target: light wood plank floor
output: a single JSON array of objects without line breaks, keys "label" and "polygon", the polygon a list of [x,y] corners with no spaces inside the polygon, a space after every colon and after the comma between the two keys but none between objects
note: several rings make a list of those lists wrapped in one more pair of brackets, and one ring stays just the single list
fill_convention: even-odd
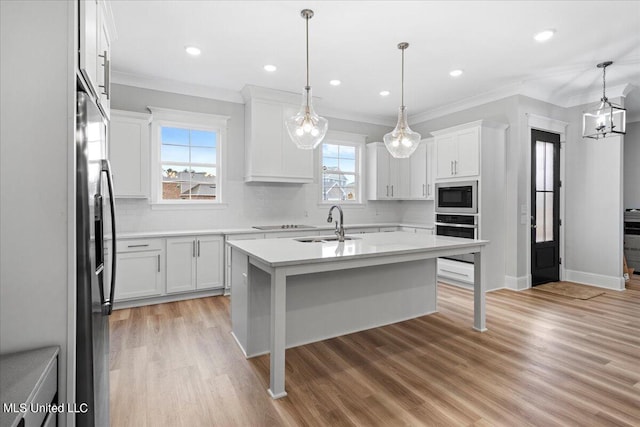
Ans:
[{"label": "light wood plank floor", "polygon": [[439,285],[439,313],[429,316],[287,350],[286,379],[287,397],[273,402],[267,395],[269,356],[245,360],[230,334],[229,300],[222,296],[116,311],[111,318],[111,425],[115,427],[136,426],[297,426],[334,425],[535,426],[640,426],[640,280],[637,275],[624,292],[609,291],[588,301],[577,300],[533,290],[518,292],[503,290],[487,294],[487,333],[472,331],[472,292],[445,285]]}]

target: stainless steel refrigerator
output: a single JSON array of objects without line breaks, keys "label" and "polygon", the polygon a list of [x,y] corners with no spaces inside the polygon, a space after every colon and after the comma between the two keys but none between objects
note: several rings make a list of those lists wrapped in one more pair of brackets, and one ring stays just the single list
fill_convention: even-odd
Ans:
[{"label": "stainless steel refrigerator", "polygon": [[[76,219],[77,276],[76,369],[76,404],[86,403],[88,411],[76,413],[76,426],[109,426],[109,328],[108,317],[111,313],[116,274],[115,250],[116,246],[115,213],[112,176],[107,158],[107,123],[100,110],[86,93],[77,91],[76,128]],[[109,264],[105,258],[106,236],[112,240],[110,271],[106,271]]]}]

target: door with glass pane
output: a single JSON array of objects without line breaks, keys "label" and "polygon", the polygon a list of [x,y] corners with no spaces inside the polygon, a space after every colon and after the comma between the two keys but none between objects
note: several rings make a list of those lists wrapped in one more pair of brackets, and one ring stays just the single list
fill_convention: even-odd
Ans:
[{"label": "door with glass pane", "polygon": [[559,247],[559,223],[559,196],[560,182],[559,175],[560,135],[537,130],[532,130],[531,136],[532,146],[532,178],[531,245],[531,263],[532,285],[536,285],[559,280],[559,266],[560,262]]}]

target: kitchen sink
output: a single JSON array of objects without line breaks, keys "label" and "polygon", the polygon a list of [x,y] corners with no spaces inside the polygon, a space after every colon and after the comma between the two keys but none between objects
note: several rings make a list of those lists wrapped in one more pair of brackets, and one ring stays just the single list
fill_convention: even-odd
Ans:
[{"label": "kitchen sink", "polygon": [[[332,242],[340,240],[337,236],[318,236],[316,237],[312,237],[298,238],[294,240],[304,243],[317,243]],[[358,237],[345,236],[344,240],[356,240],[361,239]]]},{"label": "kitchen sink", "polygon": [[315,226],[300,224],[286,224],[282,225],[271,225],[257,226],[253,226],[252,228],[260,230],[283,230],[306,229],[311,229],[316,228]]}]

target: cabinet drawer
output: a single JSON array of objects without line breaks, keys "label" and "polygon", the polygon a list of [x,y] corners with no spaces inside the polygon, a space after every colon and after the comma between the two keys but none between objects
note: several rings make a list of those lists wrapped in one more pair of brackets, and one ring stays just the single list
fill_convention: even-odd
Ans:
[{"label": "cabinet drawer", "polygon": [[465,283],[474,284],[474,265],[468,263],[445,259],[439,258],[437,264],[437,275],[446,278]]},{"label": "cabinet drawer", "polygon": [[117,242],[117,253],[131,252],[152,251],[163,250],[163,239],[136,239],[134,240],[121,240]]}]

